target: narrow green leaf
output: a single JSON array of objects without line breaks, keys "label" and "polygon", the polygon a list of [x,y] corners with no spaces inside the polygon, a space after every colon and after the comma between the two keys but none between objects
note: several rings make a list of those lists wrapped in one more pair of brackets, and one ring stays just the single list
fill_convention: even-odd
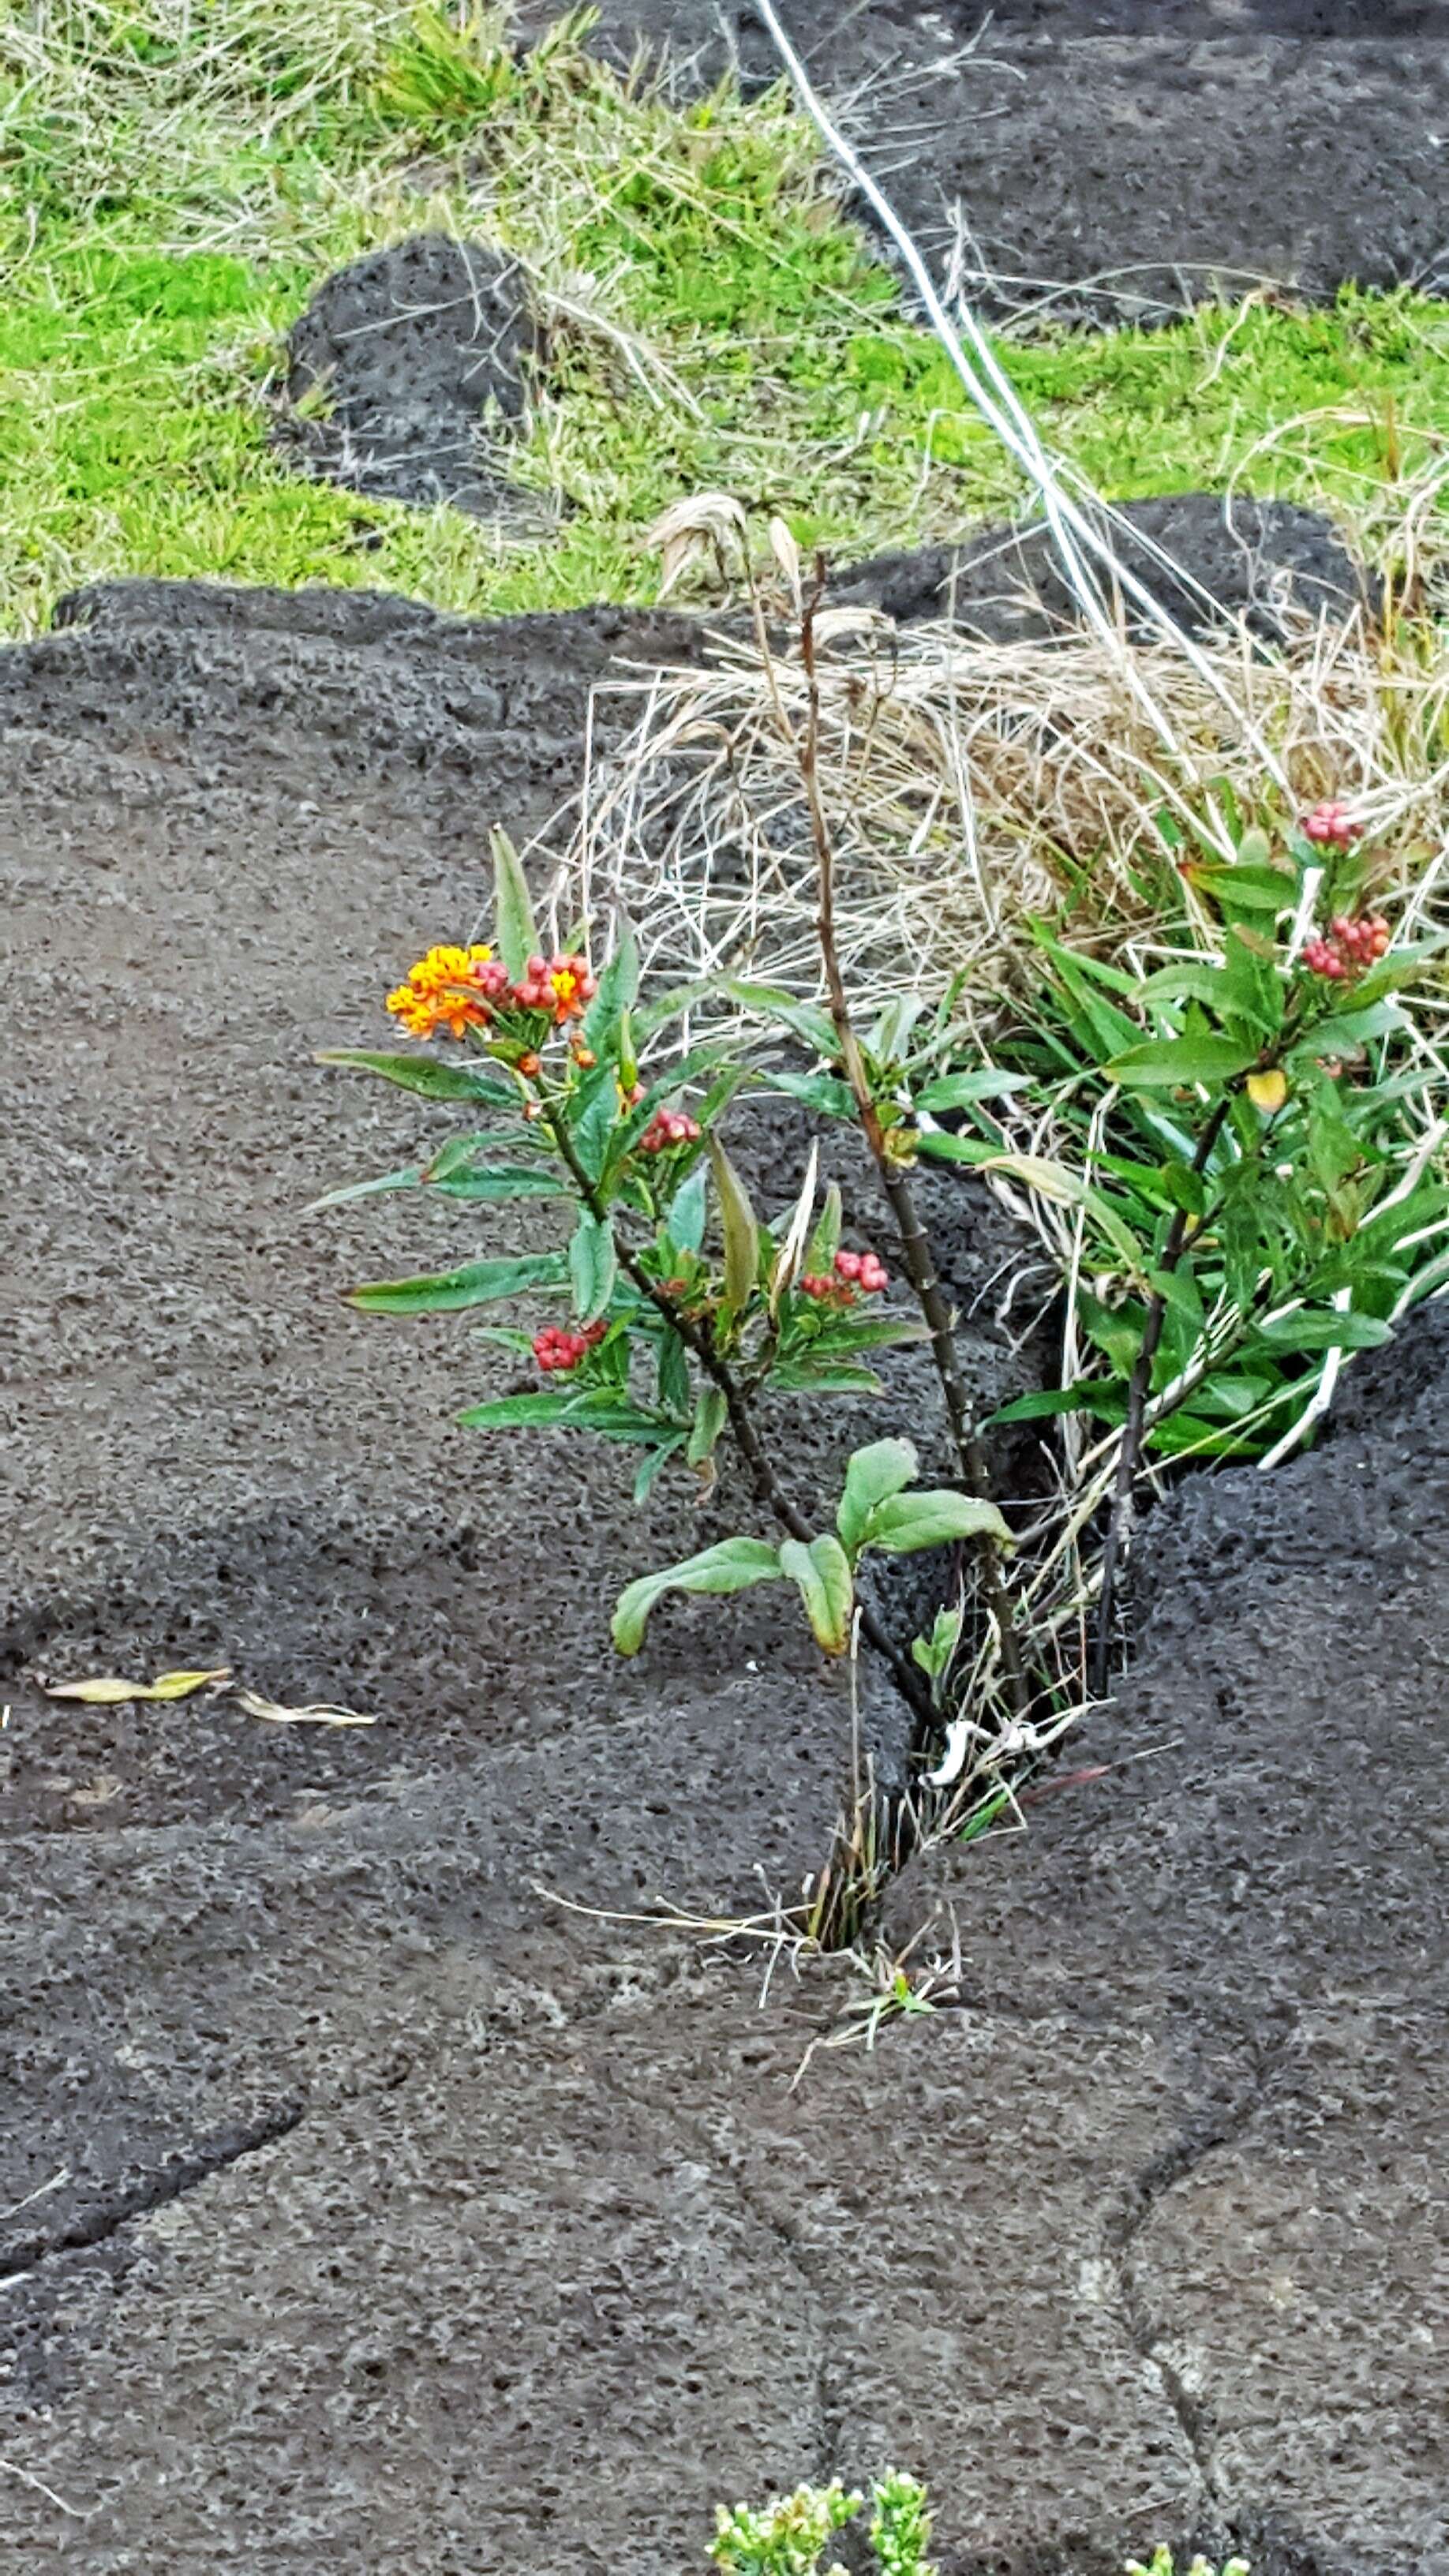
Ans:
[{"label": "narrow green leaf", "polygon": [[523,977],[529,956],[539,951],[539,938],[524,872],[516,848],[503,828],[495,825],[490,834],[495,880],[495,923],[500,955],[512,981]]},{"label": "narrow green leaf", "polygon": [[1346,1311],[1299,1311],[1266,1320],[1257,1327],[1255,1339],[1266,1343],[1274,1350],[1318,1351],[1338,1347],[1349,1350],[1377,1347],[1393,1339],[1392,1326],[1367,1315]]},{"label": "narrow green leaf", "polygon": [[1007,1425],[1092,1409],[1094,1388],[1088,1383],[1080,1382],[1069,1388],[1033,1391],[1010,1401],[988,1417],[988,1425]]},{"label": "narrow green leaf", "polygon": [[568,1278],[567,1262],[562,1254],[552,1253],[508,1259],[480,1260],[441,1274],[426,1275],[395,1281],[367,1283],[346,1293],[347,1301],[363,1312],[406,1314],[459,1311],[531,1290],[563,1286]]},{"label": "narrow green leaf", "polygon": [[842,1224],[842,1198],[838,1184],[830,1183],[806,1256],[806,1267],[811,1274],[822,1275],[830,1272],[840,1243]]},{"label": "narrow green leaf", "polygon": [[905,1438],[886,1438],[854,1451],[848,1463],[844,1485],[834,1518],[841,1542],[853,1558],[859,1548],[872,1515],[883,1502],[901,1493],[918,1472],[919,1460],[915,1445]]},{"label": "narrow green leaf", "polygon": [[830,1361],[813,1362],[806,1356],[777,1364],[770,1373],[770,1384],[777,1390],[869,1395],[882,1393],[881,1382],[872,1372],[836,1364]]},{"label": "narrow green leaf", "polygon": [[836,1076],[823,1072],[805,1074],[786,1069],[774,1069],[767,1077],[767,1088],[786,1094],[821,1115],[849,1122],[858,1117],[857,1105],[849,1085]]},{"label": "narrow green leaf", "polygon": [[420,1186],[425,1178],[424,1167],[412,1165],[394,1172],[335,1189],[308,1203],[303,1213],[309,1215],[367,1197]]},{"label": "narrow green leaf", "polygon": [[1108,1078],[1122,1085],[1155,1088],[1174,1088],[1198,1083],[1221,1084],[1247,1069],[1257,1060],[1257,1047],[1208,1033],[1196,1033],[1171,1041],[1149,1041],[1113,1058],[1104,1069]]},{"label": "narrow green leaf", "polygon": [[431,1169],[422,1174],[423,1181],[439,1196],[467,1203],[498,1204],[524,1199],[566,1196],[570,1194],[561,1179],[547,1169],[535,1167],[499,1166],[491,1169],[463,1170],[439,1178]]},{"label": "narrow green leaf", "polygon": [[596,993],[584,1017],[585,1042],[595,1053],[604,1053],[610,1046],[622,1012],[630,1010],[638,995],[640,970],[637,943],[627,915],[619,915],[613,951],[600,974]]},{"label": "narrow green leaf", "polygon": [[572,1399],[566,1390],[538,1390],[494,1399],[466,1409],[456,1417],[461,1426],[479,1429],[502,1429],[546,1426],[566,1420]]},{"label": "narrow green leaf", "polygon": [[759,1226],[745,1185],[716,1136],[709,1136],[709,1151],[720,1212],[724,1257],[724,1277],[726,1300],[736,1313],[744,1311],[757,1284],[759,1265]]},{"label": "narrow green leaf", "polygon": [[581,1323],[589,1326],[607,1309],[617,1274],[617,1255],[611,1228],[586,1209],[581,1211],[569,1246],[568,1263],[576,1312]]},{"label": "narrow green leaf", "polygon": [[342,1049],[319,1051],[314,1060],[320,1064],[338,1065],[370,1072],[404,1089],[428,1098],[518,1107],[518,1094],[495,1072],[475,1064],[447,1062],[427,1057],[375,1051]]},{"label": "narrow green leaf", "polygon": [[666,1326],[658,1334],[657,1389],[660,1408],[677,1415],[684,1415],[689,1409],[691,1392],[688,1364],[685,1348],[677,1333]]},{"label": "narrow green leaf", "polygon": [[825,1532],[808,1544],[790,1538],[782,1543],[778,1552],[780,1574],[797,1584],[816,1642],[831,1656],[841,1656],[848,1651],[855,1590],[850,1563],[837,1537]]},{"label": "narrow green leaf", "polygon": [[675,1193],[666,1212],[665,1225],[670,1241],[681,1251],[699,1252],[703,1242],[707,1203],[707,1181],[705,1165],[701,1160],[688,1174]]},{"label": "narrow green leaf", "polygon": [[723,1541],[673,1566],[639,1578],[620,1595],[610,1629],[618,1653],[629,1657],[640,1651],[651,1610],[666,1593],[728,1595],[760,1583],[782,1578],[778,1550],[768,1543],[743,1536]]},{"label": "narrow green leaf", "polygon": [[683,1444],[684,1434],[678,1433],[659,1443],[646,1455],[636,1475],[631,1498],[636,1507],[645,1502],[666,1465]]},{"label": "narrow green leaf", "polygon": [[953,1074],[932,1082],[915,1095],[915,1108],[930,1113],[954,1110],[998,1097],[1003,1097],[1028,1086],[1028,1077],[999,1071],[993,1068],[984,1068],[978,1071]]},{"label": "narrow green leaf", "polygon": [[688,1443],[687,1462],[691,1467],[698,1467],[710,1459],[728,1420],[728,1410],[724,1395],[716,1386],[708,1385],[701,1394],[694,1424]]},{"label": "narrow green leaf", "polygon": [[1013,1544],[1009,1528],[994,1505],[948,1488],[914,1493],[899,1493],[879,1503],[865,1526],[859,1545],[892,1553],[911,1553],[935,1546],[985,1536],[1006,1548]]}]

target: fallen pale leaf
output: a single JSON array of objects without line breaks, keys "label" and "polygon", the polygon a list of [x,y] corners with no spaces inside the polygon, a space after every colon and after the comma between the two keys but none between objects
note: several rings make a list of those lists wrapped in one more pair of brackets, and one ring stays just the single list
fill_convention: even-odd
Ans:
[{"label": "fallen pale leaf", "polygon": [[77,1701],[92,1705],[121,1705],[134,1701],[169,1701],[182,1699],[209,1685],[216,1685],[230,1681],[231,1667],[204,1671],[173,1671],[160,1674],[151,1683],[137,1682],[115,1676],[99,1676],[74,1682],[41,1682],[41,1687],[51,1698]]},{"label": "fallen pale leaf", "polygon": [[275,1724],[312,1724],[332,1726],[371,1726],[377,1723],[376,1717],[326,1703],[289,1707],[248,1689],[237,1687],[231,1695],[248,1714]]}]

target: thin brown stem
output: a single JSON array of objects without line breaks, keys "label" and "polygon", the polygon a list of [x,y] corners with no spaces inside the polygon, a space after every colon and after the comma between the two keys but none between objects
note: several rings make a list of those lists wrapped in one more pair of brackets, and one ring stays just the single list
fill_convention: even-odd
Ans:
[{"label": "thin brown stem", "polygon": [[[1163,1291],[1155,1288],[1148,1301],[1142,1338],[1129,1382],[1127,1410],[1104,1548],[1090,1684],[1094,1697],[1105,1696],[1109,1674],[1116,1579],[1131,1527],[1133,1490],[1144,1434],[1152,1371],[1164,1327],[1167,1300]],[[1158,1268],[1172,1274],[1202,1228],[1185,1208],[1177,1208],[1171,1221]],[[1229,1113],[1232,1094],[1225,1091],[1201,1132],[1190,1169],[1199,1178],[1205,1171]]]},{"label": "thin brown stem", "polygon": [[[807,715],[804,736],[795,743],[816,859],[818,897],[817,928],[832,1024],[861,1125],[899,1235],[907,1275],[925,1320],[963,1484],[977,1500],[992,1500],[989,1468],[959,1364],[953,1312],[940,1281],[930,1243],[907,1174],[893,1157],[849,1008],[835,930],[835,849],[819,785],[819,690],[814,648],[812,599],[801,620],[802,652],[807,681]],[[1002,1671],[1014,1716],[1023,1717],[1031,1700],[997,1542],[985,1533],[974,1543],[985,1602],[997,1631]]]},{"label": "thin brown stem", "polygon": [[[761,1438],[745,1391],[727,1360],[719,1353],[706,1326],[685,1314],[647,1273],[634,1250],[614,1236],[617,1258],[633,1285],[690,1353],[722,1397],[730,1430],[758,1497],[792,1538],[809,1545],[817,1533],[782,1483]],[[890,1669],[897,1687],[918,1718],[930,1712],[929,1692],[921,1676],[892,1641],[868,1604],[859,1604],[859,1632]],[[549,1116],[548,1131],[582,1202],[597,1222],[610,1224],[606,1204],[580,1162],[563,1120]]]}]

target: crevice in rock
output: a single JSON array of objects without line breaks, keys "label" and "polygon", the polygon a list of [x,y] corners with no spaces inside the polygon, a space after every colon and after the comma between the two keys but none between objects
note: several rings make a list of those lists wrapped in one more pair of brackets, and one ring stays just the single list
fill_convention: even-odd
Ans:
[{"label": "crevice in rock", "polygon": [[1250,2126],[1267,2100],[1270,2085],[1292,2036],[1293,2024],[1287,2023],[1266,2046],[1251,2042],[1241,2085],[1231,2099],[1202,2104],[1173,2142],[1151,2159],[1128,2182],[1106,2220],[1103,2237],[1131,2347],[1155,2375],[1193,2465],[1207,2505],[1226,2517],[1230,2501],[1222,2495],[1214,2461],[1217,2433],[1208,2407],[1194,2395],[1162,2350],[1162,2329],[1151,2308],[1133,2252],[1159,2203],[1190,2178],[1209,2156],[1234,2143]]},{"label": "crevice in rock", "polygon": [[302,2099],[289,2099],[247,2120],[223,2122],[194,2146],[171,2155],[158,2169],[141,2175],[127,2187],[103,2192],[87,2207],[52,2230],[39,2229],[0,2248],[0,2288],[64,2255],[90,2250],[107,2242],[133,2221],[186,2196],[211,2177],[292,2133],[301,2124],[307,2107]]}]

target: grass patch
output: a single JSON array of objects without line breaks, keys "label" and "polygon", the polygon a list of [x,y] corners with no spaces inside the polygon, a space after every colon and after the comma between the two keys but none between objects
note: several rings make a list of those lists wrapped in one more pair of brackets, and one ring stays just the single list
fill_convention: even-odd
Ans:
[{"label": "grass patch", "polygon": [[[378,0],[208,0],[0,0],[0,251],[8,286],[0,327],[0,628],[24,632],[44,624],[57,594],[87,578],[138,572],[395,588],[465,613],[651,598],[658,578],[642,532],[670,500],[709,487],[788,513],[800,539],[849,555],[947,534],[1019,497],[1012,471],[971,414],[932,339],[902,318],[893,276],[842,218],[806,127],[780,91],[746,104],[728,87],[681,109],[641,71],[624,80],[586,60],[569,30],[532,62],[514,63],[494,14],[448,23]],[[1206,310],[1166,330],[1058,338],[1009,347],[1010,368],[1052,437],[1119,499],[1244,477],[1245,488],[1323,502],[1373,535],[1449,410],[1449,317],[1424,299],[1345,294],[1332,311]],[[525,262],[550,330],[549,388],[514,464],[519,480],[571,503],[558,527],[526,538],[301,481],[269,449],[269,393],[281,337],[319,278],[363,249],[436,225],[498,241]]]}]

